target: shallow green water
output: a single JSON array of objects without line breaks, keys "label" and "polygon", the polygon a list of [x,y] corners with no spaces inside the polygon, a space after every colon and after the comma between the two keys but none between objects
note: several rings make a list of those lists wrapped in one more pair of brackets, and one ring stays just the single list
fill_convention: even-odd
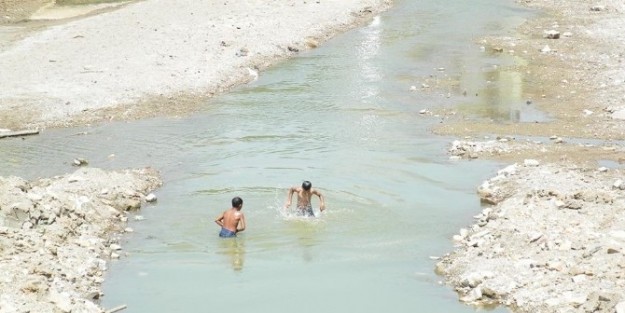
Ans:
[{"label": "shallow green water", "polygon": [[[499,120],[528,121],[545,117],[538,112],[525,111],[519,91],[523,83],[513,74],[496,70],[515,60],[485,54],[473,40],[485,34],[512,34],[512,27],[529,14],[505,1],[493,0],[459,1],[396,1],[396,6],[367,26],[342,35],[319,48],[262,73],[259,80],[208,102],[202,112],[184,119],[156,119],[127,123],[113,123],[95,127],[47,131],[36,137],[2,141],[0,174],[30,177],[54,175],[74,170],[70,164],[73,157],[85,157],[93,167],[114,168],[150,166],[160,169],[166,184],[156,192],[160,200],[139,212],[147,219],[130,223],[135,232],[123,238],[122,244],[128,256],[109,264],[103,306],[129,305],[125,312],[344,312],[470,312],[475,310],[460,303],[451,288],[438,284],[441,279],[433,273],[435,262],[429,256],[439,256],[452,250],[451,235],[472,222],[472,218],[481,208],[474,188],[497,171],[498,164],[480,161],[450,163],[446,151],[452,138],[436,137],[428,131],[440,119],[422,116],[418,111],[443,106],[459,106],[472,117]],[[301,184],[302,180],[310,180],[327,198],[327,212],[314,219],[297,219],[281,211],[288,186]],[[218,239],[214,219],[235,195],[242,196],[249,228],[235,240]],[[457,92],[445,94],[408,91],[430,75],[450,75],[458,78],[462,88],[480,95],[469,99]]]}]

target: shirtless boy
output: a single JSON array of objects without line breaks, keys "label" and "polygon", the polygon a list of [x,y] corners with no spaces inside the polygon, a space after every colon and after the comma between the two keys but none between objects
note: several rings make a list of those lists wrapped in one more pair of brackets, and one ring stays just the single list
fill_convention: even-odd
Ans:
[{"label": "shirtless boy", "polygon": [[243,204],[243,200],[239,197],[234,197],[231,202],[232,202],[232,207],[229,209],[223,212],[220,216],[215,219],[215,223],[221,226],[221,230],[219,234],[220,237],[235,237],[238,232],[245,230],[246,226],[245,216],[241,211]]},{"label": "shirtless boy", "polygon": [[314,214],[311,201],[312,195],[318,196],[320,201],[320,210],[323,211],[325,210],[325,205],[323,195],[318,191],[312,188],[312,185],[310,181],[304,181],[301,187],[291,187],[288,192],[287,200],[284,208],[289,208],[291,205],[292,197],[294,193],[297,193],[297,207],[298,213],[304,216],[309,216],[314,217]]}]

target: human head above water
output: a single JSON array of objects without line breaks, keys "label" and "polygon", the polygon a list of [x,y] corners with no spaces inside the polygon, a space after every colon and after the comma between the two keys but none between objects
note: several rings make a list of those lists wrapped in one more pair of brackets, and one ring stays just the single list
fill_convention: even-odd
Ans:
[{"label": "human head above water", "polygon": [[232,199],[232,206],[236,208],[241,208],[243,204],[243,200],[239,197],[237,196]]},{"label": "human head above water", "polygon": [[309,191],[311,189],[312,185],[310,181],[304,181],[302,184],[302,188],[307,191]]}]

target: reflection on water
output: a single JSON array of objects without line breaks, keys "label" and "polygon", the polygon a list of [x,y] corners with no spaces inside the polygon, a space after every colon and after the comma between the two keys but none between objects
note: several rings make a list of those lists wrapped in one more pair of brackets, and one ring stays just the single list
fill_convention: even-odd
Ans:
[{"label": "reflection on water", "polygon": [[514,56],[502,55],[498,59],[503,60],[503,64],[491,64],[485,67],[480,71],[469,72],[461,76],[460,89],[464,90],[469,100],[459,105],[459,111],[465,114],[487,118],[497,121],[508,121],[518,123],[524,123],[545,122],[551,120],[546,114],[536,108],[533,102],[522,98],[524,88],[523,74],[515,69],[526,62],[522,59]]},{"label": "reflection on water", "polygon": [[217,253],[224,256],[228,261],[231,265],[234,271],[239,271],[243,270],[245,255],[245,237],[240,235],[239,237],[231,238],[220,238],[219,243],[219,248]]}]

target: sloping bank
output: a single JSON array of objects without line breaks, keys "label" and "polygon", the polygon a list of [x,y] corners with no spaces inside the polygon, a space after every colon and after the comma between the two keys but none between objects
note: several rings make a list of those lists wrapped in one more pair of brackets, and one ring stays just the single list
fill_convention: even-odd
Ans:
[{"label": "sloping bank", "polygon": [[495,205],[485,208],[476,218],[477,222],[454,237],[456,248],[454,252],[442,258],[435,268],[459,292],[462,301],[475,305],[496,304],[507,305],[517,312],[625,312],[625,209],[625,185],[622,171],[611,169],[585,169],[571,165],[541,164],[535,160],[527,160],[522,164],[513,164],[499,171],[497,176],[483,183],[479,189],[481,200]]},{"label": "sloping bank", "polygon": [[0,87],[0,128],[16,128],[28,126],[61,126],[102,120],[134,118],[162,114],[187,113],[197,109],[203,99],[254,79],[257,72],[300,51],[313,48],[329,38],[372,18],[377,13],[388,8],[391,0],[269,1],[146,0],[130,4],[121,9],[51,27],[15,43],[0,53]]},{"label": "sloping bank", "polygon": [[117,241],[121,233],[132,230],[125,227],[129,210],[136,210],[146,203],[146,194],[161,185],[158,173],[150,168],[109,172],[93,168],[81,168],[73,173],[29,182],[17,177],[0,178],[0,260],[0,312],[71,312],[98,313],[103,311],[96,303],[102,294],[100,289],[109,259],[119,257],[121,247]]}]

